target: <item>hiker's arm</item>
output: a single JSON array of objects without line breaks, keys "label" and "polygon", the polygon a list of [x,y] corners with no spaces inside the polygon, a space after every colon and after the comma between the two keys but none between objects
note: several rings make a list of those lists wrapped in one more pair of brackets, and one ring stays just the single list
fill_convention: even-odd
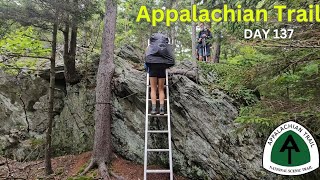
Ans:
[{"label": "hiker's arm", "polygon": [[201,36],[201,32],[199,32],[198,35],[198,42],[199,44],[202,40]]},{"label": "hiker's arm", "polygon": [[208,30],[208,34],[207,38],[209,39],[212,38],[212,34],[210,30]]}]

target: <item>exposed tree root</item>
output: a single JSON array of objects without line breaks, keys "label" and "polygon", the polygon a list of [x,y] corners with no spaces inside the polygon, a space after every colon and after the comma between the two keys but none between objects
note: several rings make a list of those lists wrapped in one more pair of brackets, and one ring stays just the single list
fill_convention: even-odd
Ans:
[{"label": "exposed tree root", "polygon": [[100,174],[103,179],[104,180],[111,180],[111,178],[110,178],[106,164],[104,162],[100,162],[98,167],[99,167]]},{"label": "exposed tree root", "polygon": [[90,160],[90,163],[80,175],[82,176],[86,174],[86,173],[92,169],[93,169],[96,164],[96,162],[95,164],[93,160]]},{"label": "exposed tree root", "polygon": [[[126,180],[126,179],[120,176],[115,174],[114,172],[110,172],[109,174],[108,169],[105,163],[106,162],[100,162],[98,166],[98,167],[100,174],[103,179],[104,180],[111,180],[111,179],[110,175],[118,180]],[[80,175],[82,176],[89,172],[89,171],[95,167],[98,163],[92,160],[91,159],[90,163]]]},{"label": "exposed tree root", "polygon": [[111,173],[110,171],[111,176],[115,177],[117,180],[127,180],[121,176],[118,175],[111,171]]}]

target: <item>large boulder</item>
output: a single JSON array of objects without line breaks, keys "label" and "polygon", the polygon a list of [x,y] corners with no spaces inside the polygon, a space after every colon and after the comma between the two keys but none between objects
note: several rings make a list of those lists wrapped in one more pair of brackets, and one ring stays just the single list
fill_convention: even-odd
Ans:
[{"label": "large boulder", "polygon": [[[169,82],[172,136],[173,160],[174,170],[192,179],[252,179],[269,178],[270,174],[265,172],[262,168],[262,146],[253,129],[248,129],[241,134],[237,133],[238,125],[233,121],[238,114],[235,101],[223,92],[217,89],[210,90],[199,84],[209,85],[217,80],[215,73],[205,74],[197,66],[195,62],[185,61],[171,68]],[[112,85],[112,106],[112,139],[115,151],[124,157],[143,164],[144,147],[146,75],[140,59],[128,51],[128,55],[115,56],[116,67]],[[81,152],[92,149],[94,126],[95,87],[95,77],[98,63],[93,62],[89,68],[80,72],[85,72],[80,83],[60,88],[56,93],[55,116],[53,136],[54,155]],[[29,133],[19,129],[13,131],[8,129],[15,129],[19,126],[27,127],[24,117],[23,103],[19,101],[19,96],[10,92],[11,88],[18,89],[16,85],[4,81],[0,87],[0,121],[6,125],[1,127],[0,136],[0,144],[5,144],[6,148],[16,147],[15,155],[23,159],[29,154],[31,148],[38,148],[43,139],[46,121],[46,107],[48,82],[40,79],[33,80],[29,79],[24,85],[25,101],[28,105],[27,112],[31,129]],[[167,138],[163,135],[150,137],[153,148],[165,148],[168,143]],[[168,164],[165,153],[159,156],[151,153],[150,158],[151,165],[157,163],[165,166]],[[150,129],[167,128],[166,120],[161,119],[150,119]],[[40,150],[36,155],[41,156]],[[32,92],[33,96],[27,95]]]},{"label": "large boulder", "polygon": [[[1,122],[0,131],[0,154],[7,154],[8,156],[17,160],[33,159],[38,157],[39,153],[42,152],[42,145],[47,123],[47,108],[48,100],[47,96],[48,86],[48,82],[38,77],[26,75],[9,75],[0,70],[0,124]],[[63,107],[63,95],[56,91],[55,98],[55,112],[58,113]]]},{"label": "large boulder", "polygon": [[[174,170],[184,175],[193,179],[217,179],[237,177],[241,179],[256,179],[269,175],[261,168],[262,160],[262,149],[260,143],[252,129],[248,129],[244,134],[236,134],[238,125],[232,121],[239,115],[233,99],[217,89],[209,91],[199,85],[190,73],[190,78],[182,74],[178,70],[179,74],[170,74],[169,84],[170,92],[170,100],[173,154]],[[117,152],[127,158],[138,162],[143,163],[144,136],[145,120],[145,106],[146,76],[145,72],[134,69],[134,64],[118,58],[117,66],[114,81],[113,119],[112,130],[114,145]],[[161,136],[152,136],[153,148],[166,148],[168,143],[164,135]],[[165,120],[155,119],[151,119],[151,128],[157,129],[167,127]],[[196,71],[197,67],[191,62],[184,62],[174,67],[180,69],[192,69],[189,71]],[[159,162],[166,165],[167,161],[165,154],[156,159],[155,154],[151,154],[151,163]],[[208,81],[203,75],[200,75],[199,82],[208,82],[216,77],[210,77]],[[172,72],[178,72],[173,69]]]}]

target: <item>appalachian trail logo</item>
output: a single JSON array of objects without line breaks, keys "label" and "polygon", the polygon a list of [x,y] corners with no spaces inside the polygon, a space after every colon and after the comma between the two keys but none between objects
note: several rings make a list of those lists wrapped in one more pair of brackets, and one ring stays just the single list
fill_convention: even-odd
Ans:
[{"label": "appalachian trail logo", "polygon": [[264,150],[263,159],[263,167],[269,171],[282,175],[299,175],[307,173],[313,171],[319,167],[319,156],[317,144],[311,134],[304,127],[297,123],[292,121],[290,121],[280,125],[274,130],[267,140]]}]

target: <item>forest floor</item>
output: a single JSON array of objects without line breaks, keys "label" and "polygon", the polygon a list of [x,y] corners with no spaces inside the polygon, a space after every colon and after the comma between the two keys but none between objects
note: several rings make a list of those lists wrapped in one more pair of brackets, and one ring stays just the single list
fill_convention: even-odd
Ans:
[{"label": "forest floor", "polygon": [[[86,178],[81,178],[77,175],[83,171],[90,161],[91,152],[88,152],[77,155],[68,155],[64,156],[56,157],[52,159],[52,166],[55,173],[50,177],[44,177],[44,160],[24,162],[19,162],[5,158],[0,156],[0,179],[19,179],[23,180],[48,179],[62,180],[63,179],[74,180],[83,179],[87,180],[92,179],[99,179],[99,174],[97,169],[92,170],[87,173]],[[116,174],[123,177],[128,180],[143,180],[143,165],[139,164],[126,160],[121,157],[117,156],[112,162],[110,169]],[[152,174],[148,175],[148,179],[157,180],[164,180],[169,179],[169,176],[165,174]],[[175,180],[187,180],[187,178],[175,175]],[[150,168],[158,168],[154,166]]]}]

